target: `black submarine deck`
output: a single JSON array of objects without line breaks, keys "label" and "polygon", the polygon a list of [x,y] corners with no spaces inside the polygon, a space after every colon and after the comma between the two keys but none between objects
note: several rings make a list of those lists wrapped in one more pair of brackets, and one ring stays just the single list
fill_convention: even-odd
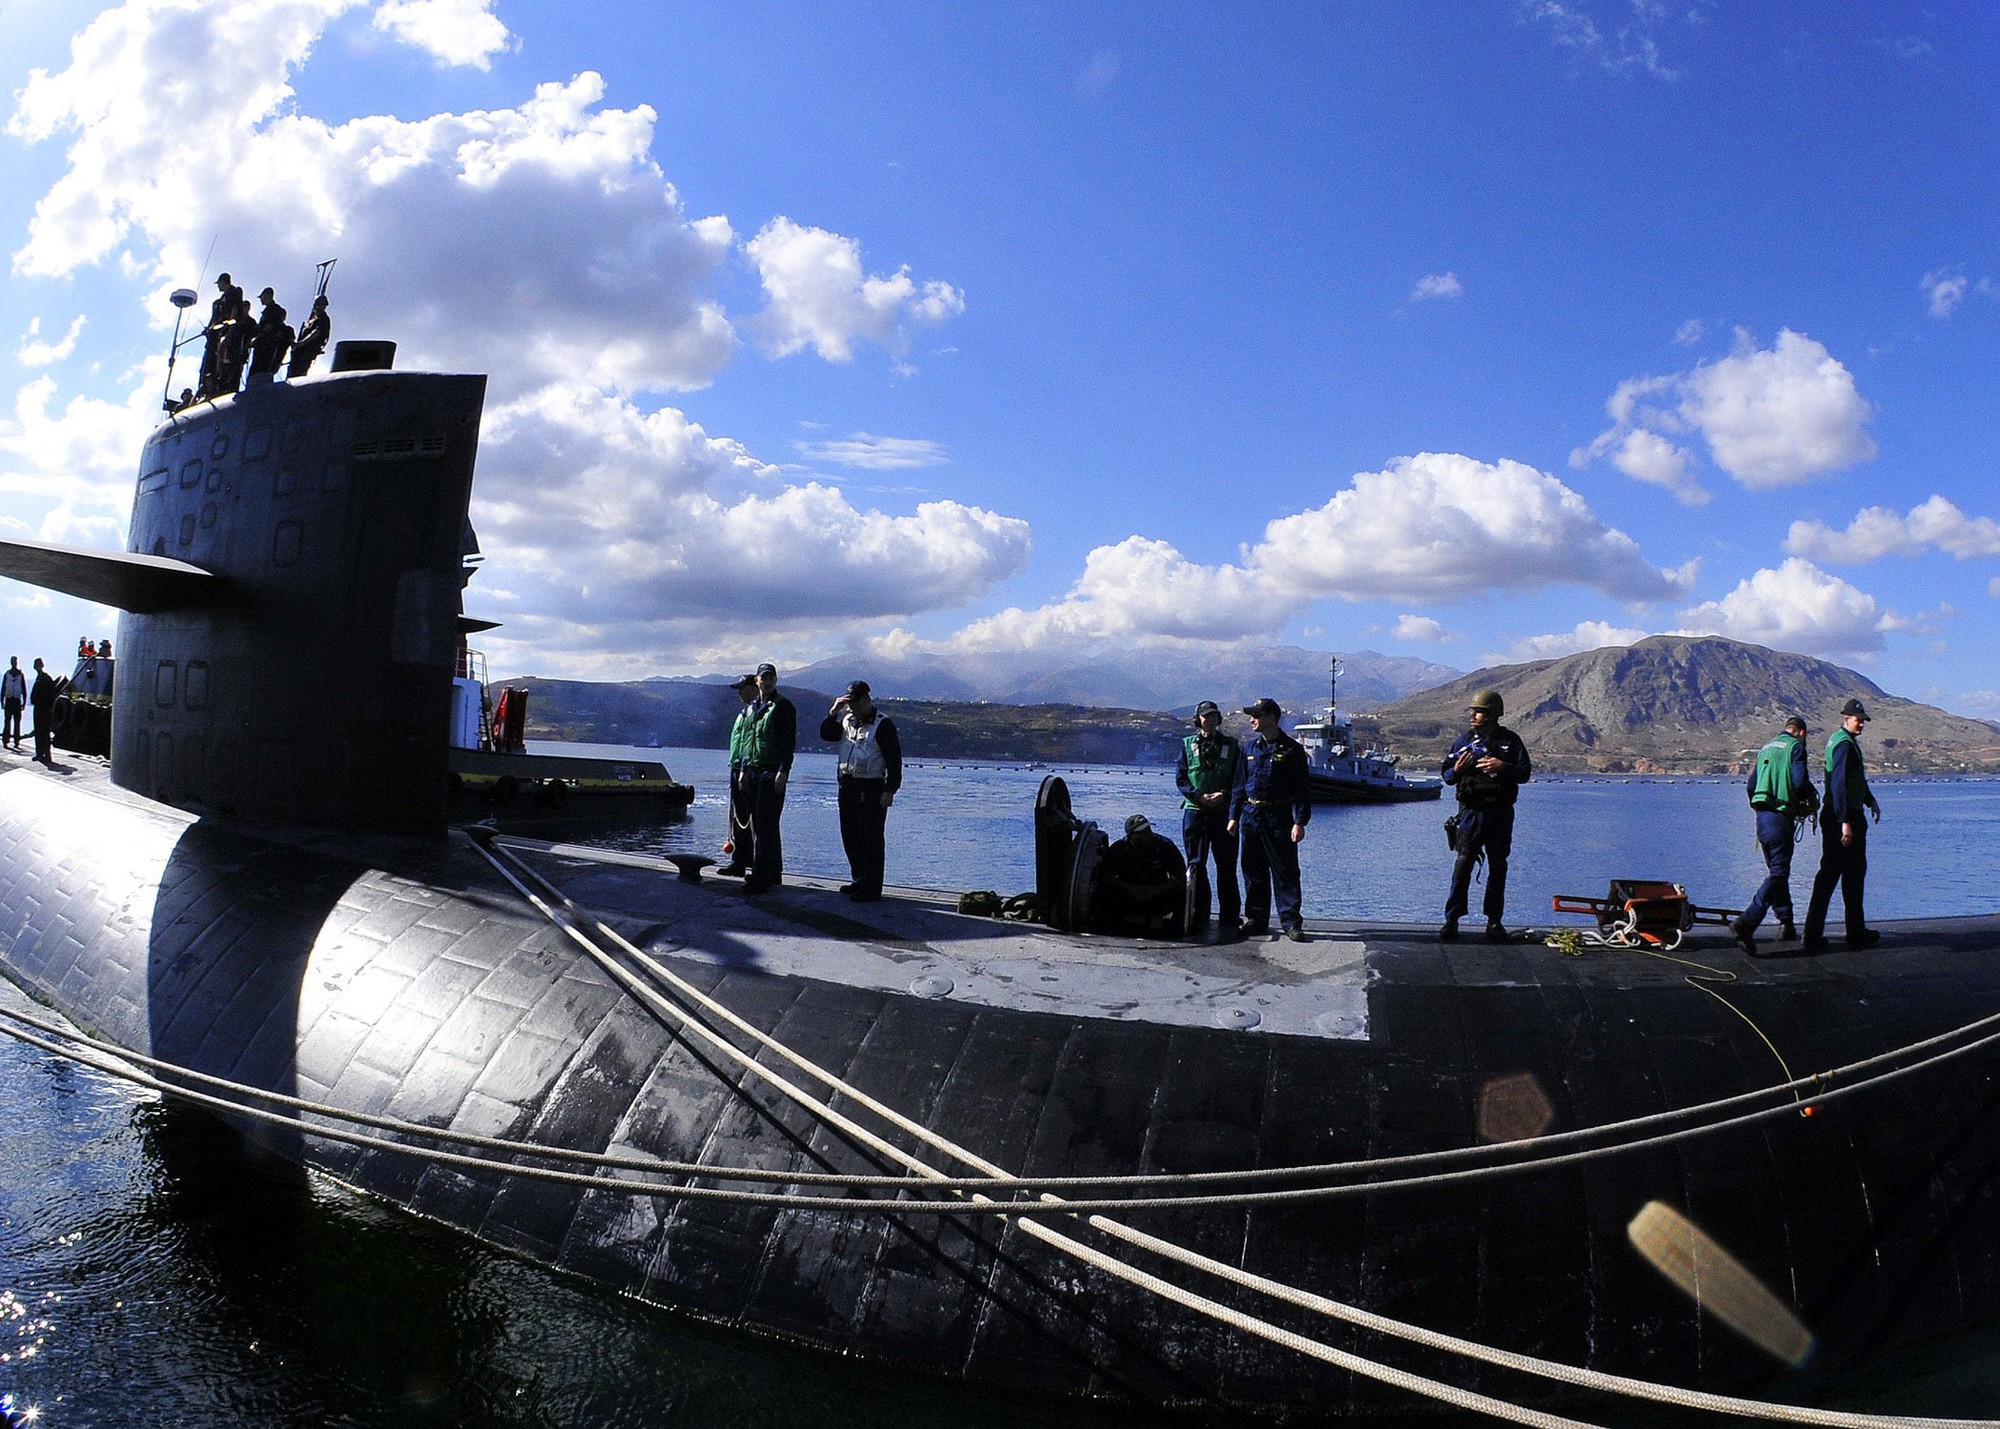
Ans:
[{"label": "black submarine deck", "polygon": [[[1097,1175],[1298,1166],[1477,1145],[1494,1086],[1538,1088],[1551,1130],[1595,1126],[1774,1085],[1793,1072],[1817,1071],[1933,1036],[2000,1009],[2000,918],[1922,919],[1887,924],[1877,949],[1768,963],[1745,958],[1725,934],[1690,937],[1673,962],[1606,949],[1573,958],[1544,945],[1439,944],[1431,927],[1309,920],[1312,942],[1156,943],[1059,933],[955,913],[948,895],[911,890],[856,906],[822,880],[798,879],[755,899],[723,879],[689,884],[649,859],[502,837],[501,845],[690,983],[864,1090],[1023,1176]],[[0,757],[0,900],[20,921],[0,934],[9,975],[87,1029],[196,1069],[350,1108],[481,1134],[735,1166],[855,1169],[854,1149],[797,1107],[763,1105],[639,1005],[510,888],[463,833],[438,842],[254,828],[163,809],[107,785],[101,763],[70,757],[54,773]],[[1147,1226],[1217,1258],[1451,1333],[1559,1360],[1715,1387],[1785,1384],[1767,1359],[1702,1314],[1625,1248],[1625,1226],[1649,1200],[1671,1200],[1783,1293],[1819,1335],[1824,1363],[1860,1362],[1879,1346],[2000,1314],[2000,1229],[1982,1209],[2000,1178],[2000,1058],[1991,1053],[1821,1115],[1510,1182],[1280,1209],[1154,1212]],[[986,1222],[918,1226],[797,1206],[780,1210],[537,1184],[324,1141],[303,1123],[291,1154],[361,1188],[535,1258],[704,1317],[946,1373],[1053,1391],[1340,1412],[1397,1400],[1345,1374],[1189,1321]],[[1687,979],[1689,960],[1729,973],[1733,1013]]]}]

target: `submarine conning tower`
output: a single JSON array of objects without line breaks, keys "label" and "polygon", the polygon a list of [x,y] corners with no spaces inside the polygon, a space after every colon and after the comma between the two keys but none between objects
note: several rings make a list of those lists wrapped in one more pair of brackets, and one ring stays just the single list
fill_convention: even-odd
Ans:
[{"label": "submarine conning tower", "polygon": [[111,739],[111,780],[122,788],[194,811],[316,827],[441,836],[445,826],[447,728],[464,578],[462,547],[486,377],[393,371],[392,342],[341,342],[327,375],[249,385],[245,390],[174,411],[143,446],[125,556],[11,541],[0,554],[0,572],[121,608]]},{"label": "submarine conning tower", "polygon": [[341,343],[327,376],[251,386],[238,394],[181,410],[155,431],[143,449],[127,544],[131,552],[185,562],[219,578],[211,599],[172,609],[122,615],[112,726],[111,777],[120,786],[164,802],[232,815],[310,825],[422,834],[442,833],[445,821],[447,724],[463,582],[461,554],[485,384],[484,376],[395,372],[392,343]]}]

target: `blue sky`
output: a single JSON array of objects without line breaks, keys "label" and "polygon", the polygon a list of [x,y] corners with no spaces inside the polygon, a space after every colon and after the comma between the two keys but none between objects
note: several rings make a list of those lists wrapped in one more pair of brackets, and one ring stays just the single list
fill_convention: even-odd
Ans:
[{"label": "blue sky", "polygon": [[[1855,664],[1893,691],[2000,718],[2000,502],[1991,479],[2000,329],[2000,14],[1987,5],[1749,5],[1718,0],[1466,0],[1410,5],[528,5],[499,0],[229,0],[92,9],[30,0],[0,7],[9,120],[0,139],[0,231],[12,264],[0,311],[0,533],[120,547],[138,445],[158,411],[174,288],[227,271],[304,312],[316,260],[332,256],[335,335],[397,338],[404,363],[492,374],[474,516],[489,557],[468,604],[506,624],[488,643],[496,671],[620,678],[893,651],[955,654],[1277,642],[1411,654],[1466,668],[1676,631],[1714,632]],[[60,653],[103,614],[13,585],[0,594],[7,651]]]}]

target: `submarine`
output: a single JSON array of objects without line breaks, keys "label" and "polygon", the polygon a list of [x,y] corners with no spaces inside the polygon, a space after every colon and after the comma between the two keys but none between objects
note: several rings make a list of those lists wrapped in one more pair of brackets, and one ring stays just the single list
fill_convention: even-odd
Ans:
[{"label": "submarine", "polygon": [[1438,943],[1429,928],[1315,920],[1306,944],[1105,937],[1085,927],[1092,834],[1055,785],[1021,827],[1034,839],[1047,924],[973,916],[941,894],[899,888],[864,906],[796,876],[756,900],[677,862],[452,825],[446,752],[484,378],[397,370],[387,344],[341,344],[332,369],[173,411],[144,444],[124,553],[0,540],[0,573],[120,609],[109,764],[0,765],[0,971],[54,1014],[35,1034],[117,1059],[167,1092],[199,1101],[270,1152],[413,1213],[668,1310],[913,1372],[1065,1396],[1287,1420],[1393,1418],[1444,1405],[1508,1423],[1616,1423],[1636,1401],[1800,1423],[1881,1424],[1874,1416],[1800,1407],[1907,1347],[1990,1326],[2000,1312],[2000,919],[1897,922],[1874,951],[1751,963],[1725,944],[1683,947],[1732,974],[1725,993],[1688,979],[1688,965],[1609,949]]}]

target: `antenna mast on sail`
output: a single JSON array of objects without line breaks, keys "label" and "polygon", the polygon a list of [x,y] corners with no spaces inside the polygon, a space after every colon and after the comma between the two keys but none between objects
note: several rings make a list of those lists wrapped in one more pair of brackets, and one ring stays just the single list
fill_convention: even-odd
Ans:
[{"label": "antenna mast on sail", "polygon": [[182,322],[186,312],[199,300],[195,289],[179,288],[170,293],[170,300],[177,310],[176,321],[163,390],[163,409],[169,412],[177,410],[178,405],[174,399],[172,389],[173,374],[179,348],[182,344],[180,335]]},{"label": "antenna mast on sail", "polygon": [[323,261],[316,265],[317,277],[316,297],[325,297],[330,279],[331,272],[337,262],[337,258]]}]

